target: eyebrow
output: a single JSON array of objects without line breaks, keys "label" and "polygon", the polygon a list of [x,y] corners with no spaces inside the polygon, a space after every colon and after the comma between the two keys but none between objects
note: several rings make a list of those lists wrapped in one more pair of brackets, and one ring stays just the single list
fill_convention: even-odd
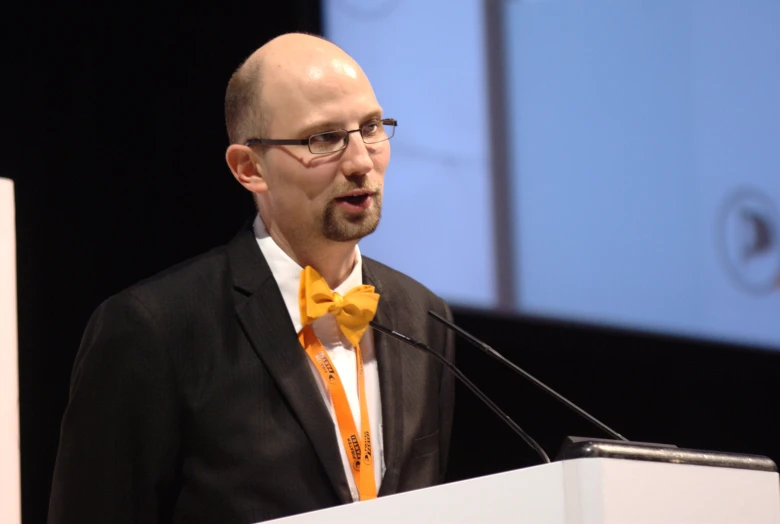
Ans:
[{"label": "eyebrow", "polygon": [[[329,121],[323,121],[325,122],[314,123],[308,126],[301,131],[300,135],[305,136],[321,132],[325,132],[337,129],[345,129],[346,127],[343,122]],[[382,118],[382,112],[381,108],[369,112],[364,117],[360,119],[361,124],[373,120]]]}]

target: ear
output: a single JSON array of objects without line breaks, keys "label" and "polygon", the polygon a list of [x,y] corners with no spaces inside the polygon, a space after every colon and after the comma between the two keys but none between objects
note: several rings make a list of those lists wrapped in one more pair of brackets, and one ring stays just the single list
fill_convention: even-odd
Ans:
[{"label": "ear", "polygon": [[258,194],[266,192],[268,188],[267,183],[262,172],[262,162],[260,157],[256,154],[247,146],[236,144],[232,144],[227,148],[226,155],[226,160],[228,165],[237,181],[245,188],[249,191]]}]

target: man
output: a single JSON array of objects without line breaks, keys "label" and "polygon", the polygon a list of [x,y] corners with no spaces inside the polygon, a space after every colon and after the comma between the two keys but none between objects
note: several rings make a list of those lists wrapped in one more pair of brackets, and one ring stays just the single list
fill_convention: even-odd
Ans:
[{"label": "man", "polygon": [[453,339],[438,325],[427,320],[429,308],[449,317],[447,304],[410,278],[360,255],[356,242],[378,226],[394,121],[384,117],[369,82],[359,66],[337,46],[314,36],[291,34],[274,39],[254,53],[232,77],[226,94],[226,119],[231,143],[225,156],[235,179],[253,194],[260,214],[227,245],[151,278],[105,301],[90,319],[75,365],[54,476],[49,523],[251,523],[441,483],[448,453],[453,401],[453,379],[434,359],[366,327],[369,318],[426,342],[452,359]]}]

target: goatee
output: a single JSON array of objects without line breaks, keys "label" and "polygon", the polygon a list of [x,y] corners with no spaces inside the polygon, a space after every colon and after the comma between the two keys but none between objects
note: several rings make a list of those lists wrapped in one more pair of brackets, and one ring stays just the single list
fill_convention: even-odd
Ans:
[{"label": "goatee", "polygon": [[327,206],[324,212],[322,222],[322,226],[323,236],[332,241],[343,242],[358,240],[374,232],[377,228],[381,217],[382,197],[382,193],[378,191],[371,195],[373,201],[368,209],[356,215],[344,215],[334,206]]}]

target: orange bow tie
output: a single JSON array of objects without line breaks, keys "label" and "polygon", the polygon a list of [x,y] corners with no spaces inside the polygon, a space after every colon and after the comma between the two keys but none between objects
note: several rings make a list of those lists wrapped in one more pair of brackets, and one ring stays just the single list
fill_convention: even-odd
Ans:
[{"label": "orange bow tie", "polygon": [[299,298],[301,321],[304,326],[309,324],[318,318],[328,313],[334,314],[339,327],[351,344],[356,347],[376,312],[379,296],[373,286],[367,285],[358,286],[350,290],[343,296],[332,291],[323,277],[311,267],[307,266],[301,273],[299,293]]}]

